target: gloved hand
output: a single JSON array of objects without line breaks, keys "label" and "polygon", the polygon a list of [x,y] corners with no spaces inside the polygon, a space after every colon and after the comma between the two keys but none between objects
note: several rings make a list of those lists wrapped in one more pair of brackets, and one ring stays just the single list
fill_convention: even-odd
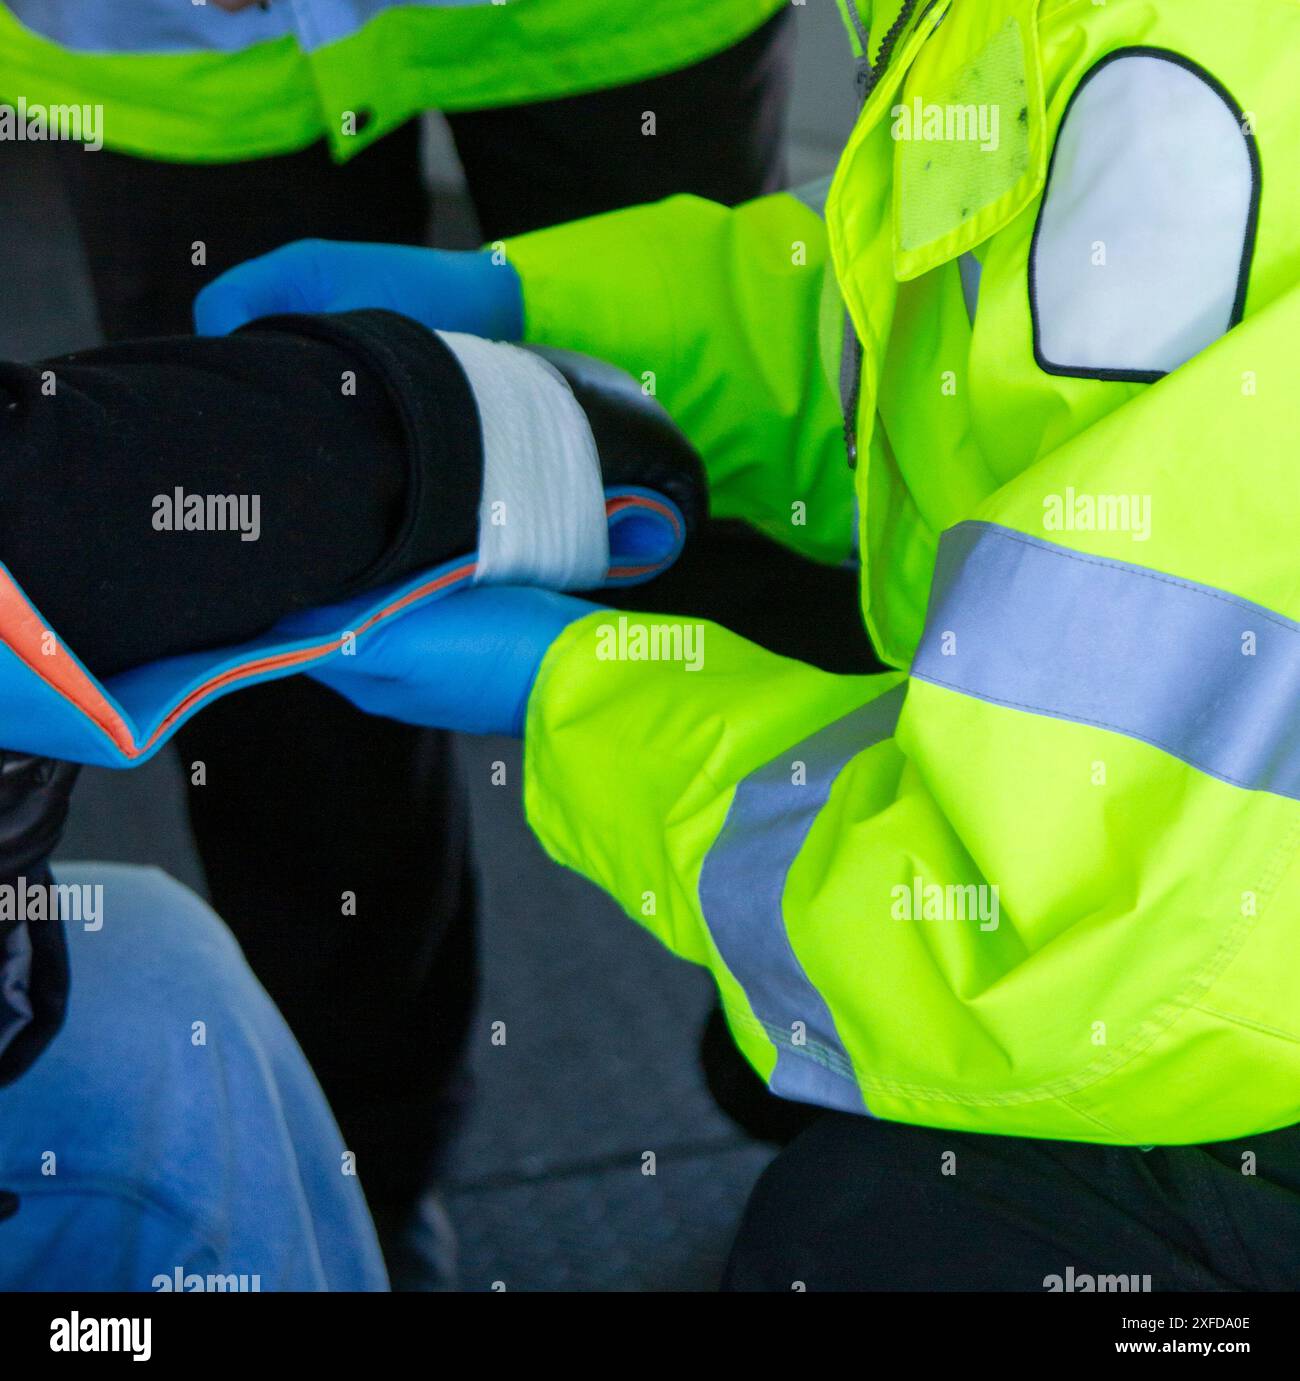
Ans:
[{"label": "gloved hand", "polygon": [[195,331],[202,335],[224,335],[257,318],[285,313],[338,312],[363,308],[386,308],[413,318],[430,329],[461,331],[494,339],[518,340],[523,334],[522,288],[516,271],[507,263],[495,263],[489,252],[436,250],[416,246],[307,239],[296,241],[230,269],[199,291],[194,304]]},{"label": "gloved hand", "polygon": [[[417,608],[357,637],[353,655],[339,653],[313,667],[309,674],[367,712],[421,726],[466,732],[522,735],[529,696],[545,653],[568,624],[604,606],[559,593],[531,587],[483,587],[469,589]],[[348,626],[347,605],[301,614],[283,622],[276,631],[295,638],[315,633],[318,619],[322,628]]]}]

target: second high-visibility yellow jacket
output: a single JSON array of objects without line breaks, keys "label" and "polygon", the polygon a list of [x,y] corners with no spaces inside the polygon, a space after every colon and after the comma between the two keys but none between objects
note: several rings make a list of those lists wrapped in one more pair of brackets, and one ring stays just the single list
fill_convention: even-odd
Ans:
[{"label": "second high-visibility yellow jacket", "polygon": [[480,109],[577,94],[675,71],[738,42],[778,10],[784,0],[403,0],[280,0],[230,13],[202,0],[7,0],[0,4],[0,103],[100,106],[103,142],[110,148],[148,157],[194,162],[246,159],[288,152],[324,138],[336,159],[345,160],[420,111]]},{"label": "second high-visibility yellow jacket", "polygon": [[552,856],[597,882],[678,954],[712,969],[737,1044],[779,1094],[874,1116],[984,1132],[1132,1144],[1196,1142],[1259,1132],[1300,1119],[1300,391],[1292,375],[1300,330],[1299,5],[1292,0],[955,0],[884,2],[869,17],[845,0],[865,51],[866,104],[833,178],[823,220],[815,193],[767,198],[733,210],[683,197],[537,233],[507,247],[524,283],[528,338],[612,358],[651,386],[705,455],[716,506],[829,561],[861,549],[863,617],[890,674],[840,678],[774,656],[710,624],[690,670],[656,617],[595,614],[569,627],[546,657],[529,709],[525,796],[530,821]]}]

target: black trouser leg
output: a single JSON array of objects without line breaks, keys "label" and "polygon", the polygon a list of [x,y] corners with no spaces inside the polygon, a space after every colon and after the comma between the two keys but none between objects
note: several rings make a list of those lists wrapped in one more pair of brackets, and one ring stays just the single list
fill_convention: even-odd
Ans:
[{"label": "black trouser leg", "polygon": [[1300,1128],[1206,1146],[1142,1149],[955,1133],[826,1112],[781,1152],[760,1179],[750,1201],[728,1265],[725,1287],[734,1290],[854,1290],[1031,1291],[1090,1287],[1081,1277],[1121,1277],[1100,1288],[1165,1290],[1245,1289],[1294,1290],[1300,1282],[1300,1257],[1293,1247],[1300,1229]]},{"label": "black trouser leg", "polygon": [[458,1065],[473,1004],[475,894],[464,799],[444,737],[382,719],[361,722],[351,704],[305,677],[243,691],[207,709],[181,747],[186,768],[198,757],[207,763],[207,785],[191,791],[191,815],[218,914],[240,917],[240,939],[252,967],[278,1003],[333,1104],[371,1200],[390,1203],[412,1196],[427,1182],[455,1094]]},{"label": "black trouser leg", "polygon": [[[204,785],[189,787],[191,819],[213,900],[281,1009],[321,1080],[372,1202],[404,1199],[419,1191],[439,1146],[475,985],[473,933],[474,891],[464,794],[455,788],[450,737],[367,716],[321,688],[294,678],[233,697],[192,721],[177,737],[183,764],[204,763]],[[418,172],[418,127],[414,121],[340,167],[320,145],[283,157],[229,165],[171,165],[102,152],[66,158],[71,199],[85,245],[104,330],[109,339],[189,330],[192,295],[211,277],[240,261],[300,237],[420,242],[429,210]],[[358,915],[345,917],[343,892],[356,892]],[[206,265],[192,265],[194,241],[205,244]]]},{"label": "black trouser leg", "polygon": [[419,124],[413,121],[373,144],[344,166],[333,164],[323,143],[289,155],[225,164],[183,164],[149,160],[104,150],[89,155],[73,145],[54,145],[85,253],[105,339],[111,341],[192,331],[192,300],[201,287],[231,266],[303,237],[421,243],[430,207],[419,174]]},{"label": "black trouser leg", "polygon": [[[448,118],[484,236],[488,240],[685,192],[733,205],[784,186],[783,134],[793,59],[793,17],[785,9],[742,42],[688,68],[648,80],[575,96],[502,109],[454,114]],[[647,114],[654,115],[654,134],[644,133]]]}]

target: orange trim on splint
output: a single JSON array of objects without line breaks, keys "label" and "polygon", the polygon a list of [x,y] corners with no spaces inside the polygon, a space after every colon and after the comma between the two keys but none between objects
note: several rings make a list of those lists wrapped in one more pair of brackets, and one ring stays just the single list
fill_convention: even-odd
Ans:
[{"label": "orange trim on splint", "polygon": [[[38,677],[89,718],[124,753],[135,757],[134,738],[127,723],[114,708],[94,681],[64,650],[54,634],[41,620],[21,589],[6,572],[0,570],[0,640]],[[55,637],[58,649],[52,657],[40,650],[47,635]]]},{"label": "orange trim on splint", "polygon": [[[40,649],[46,635],[55,636],[43,623],[21,589],[5,571],[0,571],[0,640],[44,682],[88,717],[129,760],[146,753],[179,719],[218,690],[268,671],[281,670],[311,662],[343,646],[342,636],[309,647],[265,657],[229,669],[195,689],[167,715],[144,745],[137,746],[130,728],[93,679],[69,656],[46,657]],[[357,636],[418,600],[474,575],[477,563],[470,561],[416,588],[372,614],[350,634]],[[652,508],[667,518],[676,532],[680,532],[679,516],[670,506],[642,496],[624,495],[606,502],[607,517],[630,507]],[[625,578],[656,571],[662,563],[610,568],[610,577]]]},{"label": "orange trim on splint", "polygon": [[[217,690],[268,670],[277,670],[312,661],[341,647],[344,639],[340,637],[319,644],[261,659],[232,668],[199,687],[181,702],[160,724],[141,751],[145,751],[182,716]],[[372,614],[355,629],[346,631],[358,637],[380,621],[393,615],[419,599],[473,575],[477,562],[468,563],[418,587]]]},{"label": "orange trim on splint", "polygon": [[[680,524],[677,512],[666,504],[640,495],[624,495],[606,502],[606,514],[610,517],[628,507],[652,508],[668,518],[676,534],[680,534]],[[656,562],[647,565],[610,567],[608,577],[624,579],[640,575],[653,573],[661,568],[662,562]]]}]

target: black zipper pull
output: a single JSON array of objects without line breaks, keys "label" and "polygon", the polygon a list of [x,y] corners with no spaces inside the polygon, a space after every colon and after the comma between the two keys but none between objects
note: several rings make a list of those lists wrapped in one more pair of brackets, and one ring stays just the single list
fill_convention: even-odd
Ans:
[{"label": "black zipper pull", "polygon": [[846,310],[844,339],[842,348],[840,372],[840,395],[847,462],[850,469],[856,469],[858,456],[856,416],[860,396],[863,350],[850,314]]}]

